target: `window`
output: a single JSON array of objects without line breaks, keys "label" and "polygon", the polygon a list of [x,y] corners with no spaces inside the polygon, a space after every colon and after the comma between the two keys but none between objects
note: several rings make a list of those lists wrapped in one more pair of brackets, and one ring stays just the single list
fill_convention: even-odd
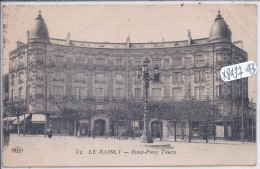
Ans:
[{"label": "window", "polygon": [[18,59],[15,59],[15,67],[17,70],[18,66]]},{"label": "window", "polygon": [[161,64],[161,60],[159,59],[154,59],[153,58],[152,63],[153,66],[158,65],[160,68]]},{"label": "window", "polygon": [[42,94],[43,93],[43,89],[42,86],[38,85],[36,87],[36,94]]},{"label": "window", "polygon": [[116,74],[116,83],[123,83],[123,78],[121,73],[117,73],[119,74]]},{"label": "window", "polygon": [[12,76],[11,79],[11,84],[13,87],[14,83],[14,76]]},{"label": "window", "polygon": [[30,99],[32,97],[31,90],[31,85],[28,85],[27,91],[28,89],[27,93],[28,92]]},{"label": "window", "polygon": [[22,79],[22,73],[19,73],[18,78],[18,83],[22,83],[23,82]]},{"label": "window", "polygon": [[137,77],[139,76],[135,75],[134,74],[133,80],[134,78],[134,83],[141,83],[142,80]]},{"label": "window", "polygon": [[61,86],[54,86],[54,98],[61,99],[62,99],[63,95],[63,87]]},{"label": "window", "polygon": [[83,87],[75,87],[74,92],[75,99],[80,100],[84,99],[85,97],[85,88]]},{"label": "window", "polygon": [[140,66],[141,64],[141,59],[134,59],[135,66]]},{"label": "window", "polygon": [[221,70],[216,70],[216,81],[220,81],[221,80],[220,71]]},{"label": "window", "polygon": [[37,85],[36,88],[36,97],[43,97],[43,87],[39,85]]},{"label": "window", "polygon": [[161,88],[153,88],[152,91],[152,99],[155,100],[160,100],[161,98]]},{"label": "window", "polygon": [[96,110],[99,111],[104,110],[104,105],[96,105]]},{"label": "window", "polygon": [[104,100],[104,92],[103,88],[96,88],[96,99],[99,100]]},{"label": "window", "polygon": [[55,62],[60,63],[64,62],[63,61],[63,56],[55,56]]},{"label": "window", "polygon": [[81,57],[77,58],[76,57],[75,63],[78,65],[84,65],[85,61],[85,58]]},{"label": "window", "polygon": [[22,92],[23,88],[21,86],[18,91],[18,98],[19,100],[22,99]]},{"label": "window", "polygon": [[43,105],[44,104],[38,103],[36,105],[36,111],[39,112],[43,112]]},{"label": "window", "polygon": [[122,88],[116,88],[116,99],[119,100],[123,98],[123,95]]},{"label": "window", "polygon": [[37,73],[36,79],[39,80],[43,80],[43,74],[42,70],[38,70]]},{"label": "window", "polygon": [[183,82],[182,75],[182,73],[180,72],[174,72],[173,75],[173,83],[179,83]]},{"label": "window", "polygon": [[44,59],[44,57],[43,53],[38,53],[36,57],[36,63],[43,63]]},{"label": "window", "polygon": [[172,91],[172,97],[174,101],[179,101],[183,99],[182,88],[173,88]]},{"label": "window", "polygon": [[180,58],[174,58],[173,61],[173,67],[181,67],[182,65],[182,59]]},{"label": "window", "polygon": [[138,101],[141,100],[141,88],[135,88],[134,96],[135,98],[134,99]]},{"label": "window", "polygon": [[197,82],[201,81],[205,81],[205,71],[203,70],[198,70],[200,71],[195,71],[195,81]]},{"label": "window", "polygon": [[218,85],[220,86],[216,86],[216,96],[218,97],[222,96],[222,86]]},{"label": "window", "polygon": [[101,66],[105,65],[105,59],[103,58],[96,58],[96,64],[97,66]]},{"label": "window", "polygon": [[76,73],[75,78],[75,82],[85,82],[85,77],[84,73]]},{"label": "window", "polygon": [[105,77],[103,73],[100,73],[96,74],[96,81],[94,82],[99,83],[105,83]]},{"label": "window", "polygon": [[10,69],[12,70],[16,69],[15,68],[14,60],[13,60],[11,61],[10,62]]},{"label": "window", "polygon": [[194,62],[195,68],[197,66],[201,66],[205,64],[204,59],[202,55],[198,55],[194,57]]},{"label": "window", "polygon": [[63,74],[62,75],[62,71],[56,70],[55,71],[55,77],[60,78],[61,78]]},{"label": "window", "polygon": [[12,88],[11,93],[11,101],[14,101],[14,90]]},{"label": "window", "polygon": [[116,61],[116,66],[122,66],[123,64],[123,59],[121,58],[117,58]]},{"label": "window", "polygon": [[205,87],[201,86],[197,87],[195,87],[195,99],[198,100],[204,100],[206,98],[205,91]]},{"label": "window", "polygon": [[30,71],[28,71],[28,80],[31,81],[32,79],[32,72]]},{"label": "window", "polygon": [[216,56],[216,61],[219,62],[223,61],[224,59],[223,60],[223,55],[221,53],[217,53]]}]

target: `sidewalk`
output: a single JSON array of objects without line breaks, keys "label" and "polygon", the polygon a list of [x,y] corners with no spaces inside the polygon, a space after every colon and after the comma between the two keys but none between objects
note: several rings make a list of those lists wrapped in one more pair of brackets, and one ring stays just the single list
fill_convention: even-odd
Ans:
[{"label": "sidewalk", "polygon": [[[143,143],[143,145],[148,145],[146,146],[153,145],[157,145],[158,147],[162,146],[161,147],[165,146],[168,147],[172,144],[177,143],[200,144],[219,144],[232,145],[251,144],[257,144],[254,142],[246,142],[242,143],[241,141],[220,140],[208,140],[208,143],[206,143],[206,140],[193,139],[192,138],[191,143],[189,143],[189,140],[184,139],[186,140],[178,139],[175,143],[174,138],[163,138],[161,142],[160,139],[161,138],[155,138],[153,143]],[[113,139],[114,140],[117,142],[135,142],[139,144],[140,142],[140,137],[136,137],[135,140],[131,137],[127,138],[129,139],[120,140],[113,136],[111,137],[106,138],[102,136],[96,136],[95,138],[86,136],[84,137],[79,138],[75,136],[71,135],[72,136],[64,135],[53,135],[53,137],[52,138],[48,138],[47,134],[46,139],[64,138],[68,138],[72,140],[91,139],[95,140],[95,139],[100,141],[103,140],[105,140],[101,142],[106,142],[106,140],[109,140],[110,143]],[[45,136],[43,135],[31,135],[25,134],[27,135],[20,134],[20,136],[17,135],[19,134],[12,134],[10,135],[14,138],[19,137],[41,137],[45,138]]]}]

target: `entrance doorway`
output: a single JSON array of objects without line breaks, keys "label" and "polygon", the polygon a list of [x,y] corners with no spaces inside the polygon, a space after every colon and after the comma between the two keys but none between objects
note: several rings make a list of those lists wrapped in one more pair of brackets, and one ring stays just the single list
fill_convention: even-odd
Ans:
[{"label": "entrance doorway", "polygon": [[159,121],[154,121],[152,122],[151,123],[151,133],[153,138],[160,138],[161,134],[163,138],[162,132],[163,130],[163,123]]},{"label": "entrance doorway", "polygon": [[105,120],[99,119],[97,120],[95,120],[94,123],[94,128],[95,136],[104,136],[105,134],[105,124],[106,126],[105,122],[106,124]]}]

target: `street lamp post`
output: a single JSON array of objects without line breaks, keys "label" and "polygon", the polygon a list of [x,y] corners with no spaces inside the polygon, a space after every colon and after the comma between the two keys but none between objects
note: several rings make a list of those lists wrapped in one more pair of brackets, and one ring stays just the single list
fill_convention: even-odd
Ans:
[{"label": "street lamp post", "polygon": [[136,72],[138,79],[144,80],[144,87],[145,91],[144,93],[145,97],[144,106],[144,120],[143,118],[144,123],[144,127],[141,138],[141,142],[146,143],[153,143],[153,141],[149,131],[149,125],[147,119],[147,115],[148,111],[147,109],[148,99],[148,95],[149,83],[151,80],[155,81],[159,81],[160,79],[159,80],[160,75],[159,70],[159,66],[157,65],[155,65],[153,75],[149,75],[149,66],[150,60],[147,58],[146,57],[141,68],[140,65],[136,70]]}]

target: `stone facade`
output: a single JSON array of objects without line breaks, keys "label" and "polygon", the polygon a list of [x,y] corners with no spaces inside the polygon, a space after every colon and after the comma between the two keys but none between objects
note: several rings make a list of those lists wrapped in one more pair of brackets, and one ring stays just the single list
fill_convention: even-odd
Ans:
[{"label": "stone facade", "polygon": [[[10,52],[9,61],[9,83],[10,88],[9,93],[9,103],[25,101],[28,109],[27,113],[50,114],[54,114],[58,109],[57,104],[69,102],[76,105],[79,102],[84,102],[91,105],[93,108],[106,110],[106,104],[113,102],[124,102],[132,100],[142,101],[144,98],[144,91],[142,82],[137,80],[135,69],[142,64],[145,58],[150,58],[151,72],[154,65],[160,66],[160,82],[151,82],[149,89],[149,100],[170,101],[177,102],[189,99],[189,92],[192,99],[213,102],[220,105],[223,116],[231,117],[236,116],[241,116],[241,88],[245,91],[244,98],[246,102],[248,99],[248,81],[241,87],[241,81],[223,82],[220,77],[220,70],[222,67],[247,61],[247,52],[239,48],[226,39],[222,41],[219,40],[215,42],[208,38],[200,39],[191,39],[190,31],[187,40],[179,41],[151,43],[131,43],[129,36],[126,43],[105,43],[83,42],[70,40],[70,35],[65,39],[59,39],[49,38],[49,35],[30,35],[27,43]],[[107,134],[110,130],[109,117],[105,114],[98,114],[90,120],[90,130],[93,131],[95,120],[100,119],[106,121],[105,130]],[[164,135],[172,135],[167,127],[167,119],[163,120],[164,131]],[[44,24],[44,29],[48,28],[43,21],[39,21],[40,15],[37,20],[37,24]],[[31,41],[30,36],[34,37]],[[41,38],[38,42],[37,38]]]}]

